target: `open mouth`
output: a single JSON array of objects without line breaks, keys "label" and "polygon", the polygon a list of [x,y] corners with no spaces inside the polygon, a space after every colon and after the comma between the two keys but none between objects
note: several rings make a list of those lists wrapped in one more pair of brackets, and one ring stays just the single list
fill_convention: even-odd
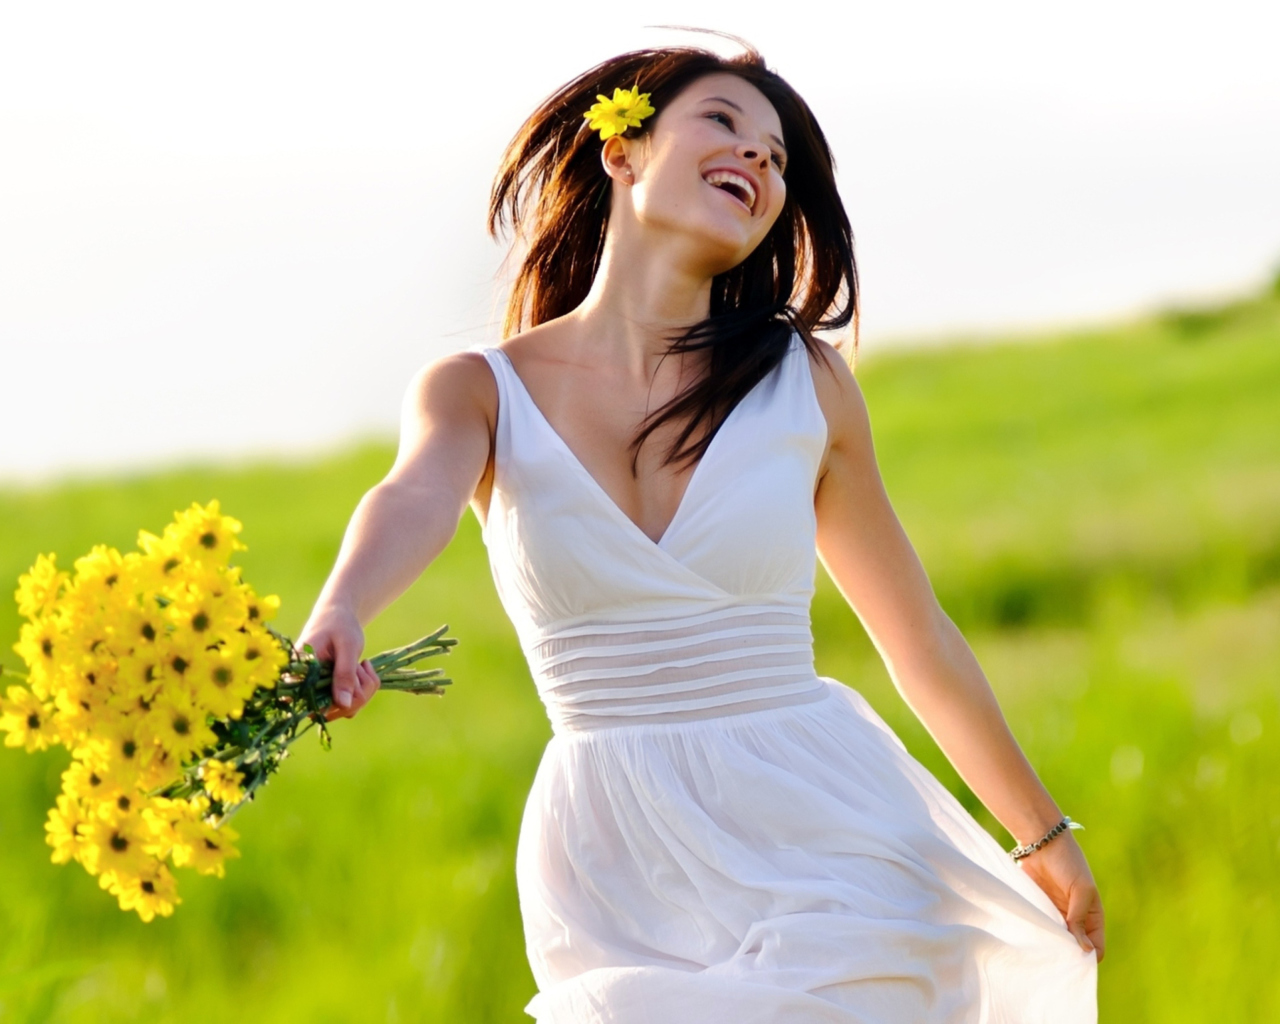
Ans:
[{"label": "open mouth", "polygon": [[706,174],[704,179],[709,184],[731,195],[744,205],[749,211],[754,209],[756,194],[753,184],[744,176],[731,171],[723,170],[714,170]]}]

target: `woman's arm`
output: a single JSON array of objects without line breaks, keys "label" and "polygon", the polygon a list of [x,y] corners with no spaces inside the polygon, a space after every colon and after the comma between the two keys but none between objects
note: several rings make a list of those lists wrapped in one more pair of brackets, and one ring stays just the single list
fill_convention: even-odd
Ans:
[{"label": "woman's arm", "polygon": [[[1062,819],[1061,812],[1020,749],[968,644],[938,603],[928,579],[891,506],[876,463],[866,407],[851,371],[833,348],[823,346],[831,372],[814,366],[815,387],[828,424],[828,449],[815,500],[820,555],[833,580],[858,615],[886,665],[896,687],[971,789],[1020,843],[1033,841]],[[1102,910],[1094,882],[1079,845],[1068,831],[1020,863],[1056,904],[1083,948],[1103,950]]]},{"label": "woman's arm", "polygon": [[334,706],[329,717],[352,717],[377,691],[378,679],[367,662],[360,662],[364,641],[363,627],[409,586],[450,541],[466,507],[486,474],[498,401],[496,384],[482,354],[461,352],[437,361],[420,372],[408,389],[403,406],[400,445],[396,461],[386,477],[363,496],[350,521],[334,567],[298,640],[311,645],[320,659],[334,662]]}]

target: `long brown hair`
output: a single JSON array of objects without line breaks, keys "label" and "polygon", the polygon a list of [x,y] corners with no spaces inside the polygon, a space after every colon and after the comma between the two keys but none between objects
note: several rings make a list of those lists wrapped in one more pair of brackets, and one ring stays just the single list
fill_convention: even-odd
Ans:
[{"label": "long brown hair", "polygon": [[[675,47],[632,51],[603,62],[558,89],[537,108],[508,145],[491,192],[488,222],[491,235],[510,228],[524,251],[507,306],[504,337],[563,315],[585,300],[601,262],[610,212],[612,182],[601,166],[598,140],[582,116],[598,94],[637,85],[659,112],[693,80],[715,73],[732,73],[759,89],[778,112],[787,149],[785,205],[767,237],[741,264],[713,279],[708,317],[673,337],[668,353],[708,351],[708,373],[647,417],[632,442],[633,462],[646,438],[664,422],[683,423],[665,458],[667,463],[698,461],[734,406],[782,360],[794,330],[811,353],[817,354],[813,331],[857,327],[858,285],[851,227],[835,184],[834,163],[827,141],[807,104],[752,48],[730,59],[696,47]],[[641,137],[657,118],[626,130],[625,137]]]}]

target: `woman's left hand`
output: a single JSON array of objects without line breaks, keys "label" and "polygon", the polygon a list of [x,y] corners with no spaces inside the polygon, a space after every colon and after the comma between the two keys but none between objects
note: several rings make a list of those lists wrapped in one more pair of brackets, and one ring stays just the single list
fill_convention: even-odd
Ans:
[{"label": "woman's left hand", "polygon": [[1069,831],[1018,862],[1022,869],[1047,895],[1064,917],[1068,929],[1086,952],[1096,949],[1098,962],[1103,959],[1105,946],[1104,917],[1100,896],[1083,851]]}]

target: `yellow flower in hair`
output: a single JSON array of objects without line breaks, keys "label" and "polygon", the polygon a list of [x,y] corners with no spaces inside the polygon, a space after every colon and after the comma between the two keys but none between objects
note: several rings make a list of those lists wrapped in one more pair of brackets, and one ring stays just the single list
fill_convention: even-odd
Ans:
[{"label": "yellow flower in hair", "polygon": [[656,112],[649,102],[650,93],[639,93],[637,85],[628,90],[615,88],[612,99],[597,93],[597,102],[583,115],[588,121],[589,129],[600,131],[600,137],[603,142],[614,135],[621,135],[630,127],[639,127],[642,120]]}]

